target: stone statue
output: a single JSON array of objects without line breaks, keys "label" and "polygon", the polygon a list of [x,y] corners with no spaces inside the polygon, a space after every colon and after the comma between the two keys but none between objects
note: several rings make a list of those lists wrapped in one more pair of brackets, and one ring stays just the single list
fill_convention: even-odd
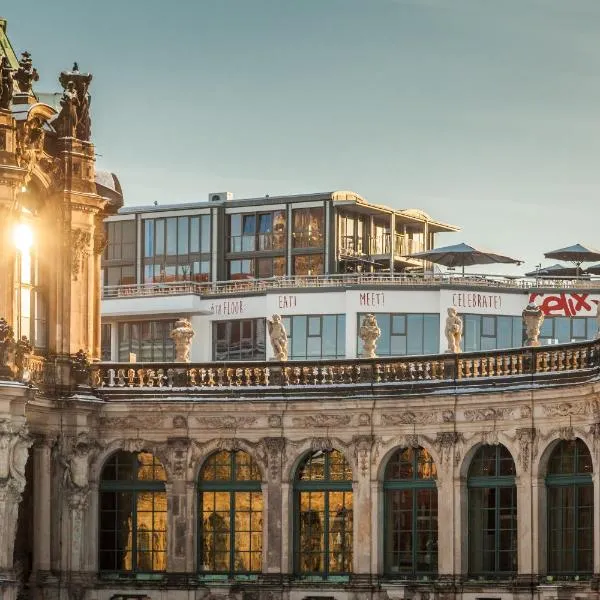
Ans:
[{"label": "stone statue", "polygon": [[14,338],[14,332],[12,328],[4,318],[0,318],[0,379],[12,378],[13,374],[11,366],[12,353],[14,352],[15,343]]},{"label": "stone statue", "polygon": [[463,322],[460,316],[458,316],[456,309],[451,307],[446,310],[448,315],[446,319],[445,331],[448,347],[446,351],[448,353],[461,353],[461,341],[463,330]]},{"label": "stone statue", "polygon": [[91,122],[90,111],[91,97],[88,91],[89,82],[84,81],[82,84],[82,89],[80,95],[80,105],[79,112],[76,135],[77,138],[84,141],[89,141],[91,137]]},{"label": "stone statue", "polygon": [[27,337],[28,336],[23,335],[19,341],[15,343],[14,360],[14,364],[16,368],[19,375],[22,375],[25,366],[25,362],[26,358],[32,351],[32,346]]},{"label": "stone statue", "polygon": [[60,137],[75,137],[78,123],[78,114],[80,103],[75,85],[73,81],[69,81],[60,101],[61,110],[55,122],[57,131]]},{"label": "stone statue", "polygon": [[376,358],[376,345],[381,333],[381,331],[373,314],[366,314],[363,318],[363,320],[359,330],[359,336],[363,345],[363,349],[362,356],[368,358]]},{"label": "stone statue", "polygon": [[541,309],[534,303],[529,303],[522,312],[522,316],[526,331],[525,347],[535,347],[540,346],[539,338],[540,330],[544,320],[544,315]]},{"label": "stone statue", "polygon": [[271,319],[267,319],[267,323],[270,340],[275,360],[282,361],[288,361],[288,341],[287,334],[280,315],[274,314]]},{"label": "stone statue", "polygon": [[175,344],[176,358],[175,357],[176,362],[190,362],[190,357],[191,341],[195,334],[194,330],[192,328],[190,321],[184,318],[180,318],[175,322],[175,326],[169,335]]},{"label": "stone statue", "polygon": [[14,88],[13,81],[13,70],[6,56],[2,56],[0,59],[0,109],[9,110],[12,101]]},{"label": "stone statue", "polygon": [[87,492],[89,488],[89,466],[91,461],[100,447],[86,432],[82,432],[70,444],[65,437],[61,438],[59,446],[58,459],[59,463],[64,467],[63,482],[66,488],[72,491]]},{"label": "stone statue", "polygon": [[33,66],[30,53],[26,51],[23,52],[19,61],[19,67],[14,76],[16,82],[20,93],[27,94],[32,94],[32,83],[39,80],[39,76],[37,71]]}]

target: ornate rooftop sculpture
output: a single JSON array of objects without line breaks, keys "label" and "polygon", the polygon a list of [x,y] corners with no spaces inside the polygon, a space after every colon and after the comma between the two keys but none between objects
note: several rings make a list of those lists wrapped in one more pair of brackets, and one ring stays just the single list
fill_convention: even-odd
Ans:
[{"label": "ornate rooftop sculpture", "polygon": [[0,58],[0,109],[7,110],[9,109],[12,101],[14,88],[13,79],[13,70],[10,65],[8,58],[5,55]]},{"label": "ornate rooftop sculpture", "polygon": [[463,320],[459,317],[455,308],[452,307],[447,310],[448,315],[446,319],[445,332],[448,344],[447,353],[461,353],[461,341],[463,330]]},{"label": "ornate rooftop sculpture", "polygon": [[368,314],[364,316],[359,332],[359,336],[363,345],[363,351],[362,356],[368,358],[376,358],[376,345],[381,333],[381,331],[373,314]]},{"label": "ornate rooftop sculpture", "polygon": [[281,315],[274,314],[271,319],[267,319],[268,330],[275,360],[282,361],[288,361],[288,342],[287,333],[281,319]]},{"label": "ornate rooftop sculpture", "polygon": [[20,93],[27,94],[32,93],[32,86],[33,82],[38,81],[39,77],[37,70],[33,66],[30,53],[26,51],[23,52],[19,61],[19,67],[14,76],[16,82]]},{"label": "ornate rooftop sculpture", "polygon": [[535,347],[540,346],[539,338],[540,330],[544,320],[544,315],[541,309],[534,303],[529,303],[522,312],[522,316],[526,331],[526,337],[525,346],[530,347]]},{"label": "ornate rooftop sculpture", "polygon": [[60,137],[74,137],[83,141],[89,141],[91,136],[91,124],[90,111],[91,97],[88,90],[93,76],[88,73],[79,73],[78,63],[74,63],[72,70],[61,72],[59,79],[64,91],[60,102],[61,110],[55,122],[56,129]]}]

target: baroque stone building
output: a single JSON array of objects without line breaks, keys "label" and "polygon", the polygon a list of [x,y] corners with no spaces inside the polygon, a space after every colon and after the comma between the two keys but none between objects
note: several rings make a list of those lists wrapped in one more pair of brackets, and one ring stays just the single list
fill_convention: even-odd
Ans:
[{"label": "baroque stone building", "polygon": [[600,342],[596,340],[560,345],[457,354],[283,362],[274,360],[191,363],[100,363],[100,257],[104,244],[101,221],[123,201],[116,177],[96,173],[89,115],[89,76],[76,67],[60,74],[63,93],[60,111],[40,102],[31,88],[36,72],[25,54],[18,65],[3,60],[0,108],[0,282],[0,378],[0,588],[3,598],[34,598],[70,600],[181,599],[299,600],[321,598],[341,600],[392,599],[597,598],[600,569],[600,541],[597,512],[600,501]]}]

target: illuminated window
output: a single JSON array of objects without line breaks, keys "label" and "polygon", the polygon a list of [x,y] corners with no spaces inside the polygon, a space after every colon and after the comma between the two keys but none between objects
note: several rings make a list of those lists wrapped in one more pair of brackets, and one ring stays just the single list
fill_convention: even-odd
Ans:
[{"label": "illuminated window", "polygon": [[262,544],[263,506],[261,486],[261,475],[257,464],[247,453],[240,451],[231,452],[221,451],[211,455],[202,468],[199,480],[199,505],[200,509],[199,528],[199,569],[205,573],[226,574],[245,574],[262,572]]},{"label": "illuminated window", "polygon": [[298,574],[304,576],[317,576],[325,578],[348,575],[352,571],[353,533],[353,511],[352,470],[342,453],[336,450],[313,452],[304,460],[298,469],[294,485],[296,506],[295,515],[295,569]]},{"label": "illuminated window", "polygon": [[166,571],[167,529],[167,503],[165,487],[166,476],[164,468],[152,454],[146,452],[134,453],[120,451],[110,457],[102,471],[100,483],[99,548],[99,565],[101,571],[145,573]]},{"label": "illuminated window", "polygon": [[385,497],[385,526],[384,530],[385,558],[385,572],[392,576],[399,576],[429,574],[437,571],[437,549],[438,530],[437,511],[436,466],[430,454],[423,448],[405,448],[397,451],[391,458],[386,467],[384,483]]},{"label": "illuminated window", "polygon": [[546,481],[547,494],[548,544],[548,573],[562,575],[590,574],[593,572],[593,561],[594,547],[593,543],[594,523],[594,492],[592,480],[592,460],[588,448],[580,438],[572,441],[560,441],[550,456]]},{"label": "illuminated window", "polygon": [[324,211],[323,207],[314,207],[312,208],[301,208],[292,210],[293,227],[292,232],[293,248],[305,248],[322,247],[324,244],[324,230],[325,226]]},{"label": "illuminated window", "polygon": [[508,449],[502,445],[484,445],[479,448],[469,468],[468,481],[469,537],[469,573],[475,575],[493,574],[497,575],[515,573],[517,569],[517,496],[515,481],[515,463]]}]

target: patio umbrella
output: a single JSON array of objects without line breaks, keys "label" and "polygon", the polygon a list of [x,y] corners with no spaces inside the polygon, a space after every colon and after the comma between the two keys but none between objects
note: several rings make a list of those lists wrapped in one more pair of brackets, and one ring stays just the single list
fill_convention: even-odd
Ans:
[{"label": "patio umbrella", "polygon": [[586,270],[586,273],[597,275],[600,275],[600,263],[588,267]]},{"label": "patio umbrella", "polygon": [[492,264],[505,263],[520,264],[522,261],[484,249],[474,247],[464,243],[447,246],[413,254],[408,257],[423,260],[443,265],[447,267],[462,267],[463,276],[465,266],[470,266],[484,264]]},{"label": "patio umbrella", "polygon": [[577,275],[577,271],[575,267],[566,267],[559,264],[555,264],[550,266],[540,268],[525,274],[526,277],[552,277],[558,279],[566,278],[565,279],[571,278]]},{"label": "patio umbrella", "polygon": [[547,258],[571,262],[576,266],[577,277],[580,271],[580,267],[583,262],[590,262],[600,260],[600,251],[580,244],[574,244],[574,245],[545,253],[544,256]]}]

